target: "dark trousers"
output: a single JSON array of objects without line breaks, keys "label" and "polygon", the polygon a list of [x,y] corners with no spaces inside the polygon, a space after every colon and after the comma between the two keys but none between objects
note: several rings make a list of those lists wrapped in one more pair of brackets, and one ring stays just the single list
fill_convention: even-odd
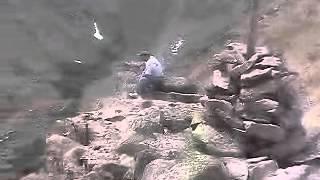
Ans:
[{"label": "dark trousers", "polygon": [[157,77],[149,75],[144,75],[139,81],[137,87],[137,93],[140,95],[150,95],[154,92],[157,91],[161,91],[162,83],[162,77]]}]

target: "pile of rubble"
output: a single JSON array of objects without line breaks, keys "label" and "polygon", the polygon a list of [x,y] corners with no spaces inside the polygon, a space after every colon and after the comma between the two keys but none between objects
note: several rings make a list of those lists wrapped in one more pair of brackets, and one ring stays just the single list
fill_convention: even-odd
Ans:
[{"label": "pile of rubble", "polygon": [[224,123],[240,136],[244,144],[245,151],[249,157],[268,156],[278,160],[283,160],[301,151],[305,146],[305,133],[300,121],[302,116],[302,112],[299,103],[299,95],[296,91],[292,83],[296,74],[291,72],[287,69],[283,59],[274,55],[266,47],[256,47],[256,54],[246,60],[246,45],[238,43],[232,43],[220,54],[215,55],[214,62],[209,64],[213,71],[213,76],[212,83],[206,88],[207,98],[204,102],[209,116],[207,122],[215,125]]}]

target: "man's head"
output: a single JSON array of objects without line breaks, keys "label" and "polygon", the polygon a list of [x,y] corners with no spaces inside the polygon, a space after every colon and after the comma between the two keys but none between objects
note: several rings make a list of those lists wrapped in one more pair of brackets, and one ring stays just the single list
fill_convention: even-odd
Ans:
[{"label": "man's head", "polygon": [[151,55],[151,53],[147,51],[143,51],[137,54],[140,58],[142,61],[148,61]]}]

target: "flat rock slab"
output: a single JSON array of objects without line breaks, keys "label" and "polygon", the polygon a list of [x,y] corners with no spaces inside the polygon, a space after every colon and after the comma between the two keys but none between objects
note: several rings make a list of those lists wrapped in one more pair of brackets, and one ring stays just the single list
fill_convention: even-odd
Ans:
[{"label": "flat rock slab", "polygon": [[262,69],[264,70],[258,69],[254,69],[247,73],[241,75],[241,86],[244,87],[251,87],[262,82],[263,80],[267,80],[271,78],[272,78],[272,68],[267,68],[269,69]]},{"label": "flat rock slab", "polygon": [[240,95],[239,97],[242,102],[255,101],[260,99],[269,98],[274,99],[276,96],[280,88],[284,83],[283,81],[279,80],[268,80],[270,81],[266,81],[254,87],[249,88],[245,88],[241,89]]},{"label": "flat rock slab", "polygon": [[272,56],[266,56],[268,57],[263,57],[261,62],[257,63],[255,66],[256,68],[263,69],[273,67],[275,68],[281,66],[283,63],[280,58]]},{"label": "flat rock slab", "polygon": [[187,79],[183,77],[164,77],[162,83],[162,91],[167,92],[173,92],[189,94],[195,94],[198,92],[198,88],[197,84],[194,83]]},{"label": "flat rock slab", "polygon": [[247,136],[264,140],[271,142],[280,142],[284,140],[286,136],[286,134],[285,130],[278,126],[270,124],[262,124],[251,122],[246,122],[246,121],[244,122],[246,130],[246,134]]},{"label": "flat rock slab", "polygon": [[266,161],[262,161],[255,164],[250,164],[249,167],[249,179],[247,180],[264,180],[264,178],[276,171],[277,171],[279,167],[278,166],[276,162],[272,160],[268,160]]},{"label": "flat rock slab", "polygon": [[207,112],[209,112],[209,114],[214,114],[214,113],[217,109],[222,111],[226,113],[226,114],[230,114],[231,116],[233,109],[233,107],[231,103],[227,101],[223,100],[211,99],[209,99],[206,103],[205,105],[207,109]]}]

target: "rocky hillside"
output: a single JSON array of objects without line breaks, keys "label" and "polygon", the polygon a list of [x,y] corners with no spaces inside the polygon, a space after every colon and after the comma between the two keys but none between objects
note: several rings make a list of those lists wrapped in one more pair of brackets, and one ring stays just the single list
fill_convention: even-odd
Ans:
[{"label": "rocky hillside", "polygon": [[[58,120],[55,127],[49,132],[47,140],[47,171],[31,174],[21,179],[27,180],[38,179],[86,179],[91,180],[108,179],[123,180],[179,179],[220,180],[225,179],[256,180],[286,179],[290,180],[299,179],[316,179],[319,175],[319,165],[317,159],[319,155],[318,143],[314,143],[317,136],[311,136],[306,133],[301,123],[302,114],[300,96],[295,90],[294,81],[296,75],[287,68],[282,58],[263,47],[256,48],[258,53],[245,62],[245,45],[237,43],[231,43],[229,48],[216,55],[208,64],[213,72],[213,78],[206,88],[206,95],[199,99],[197,94],[187,94],[175,93],[175,96],[162,96],[163,100],[144,100],[131,95],[127,97],[109,98],[102,100],[103,107],[96,111],[87,112],[73,118]],[[180,102],[181,99],[193,99],[186,103]],[[178,99],[171,98],[180,95]]]}]

